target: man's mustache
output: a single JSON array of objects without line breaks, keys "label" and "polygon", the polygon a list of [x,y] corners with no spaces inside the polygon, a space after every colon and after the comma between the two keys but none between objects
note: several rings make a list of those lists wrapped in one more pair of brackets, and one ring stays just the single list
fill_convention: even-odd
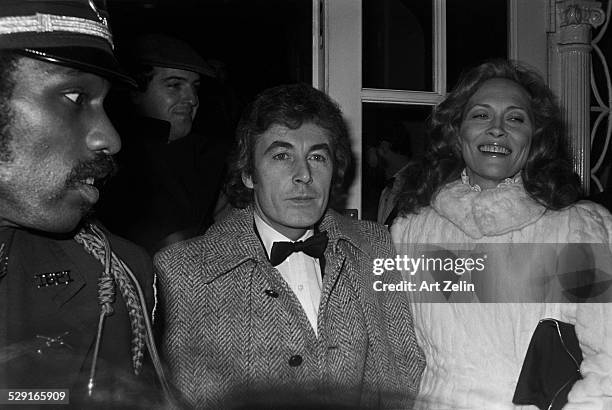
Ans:
[{"label": "man's mustache", "polygon": [[104,183],[105,180],[116,174],[118,168],[116,162],[112,156],[103,154],[99,154],[93,160],[83,161],[76,165],[68,176],[66,184],[69,187],[74,187],[89,178],[93,178],[98,186],[100,182]]}]

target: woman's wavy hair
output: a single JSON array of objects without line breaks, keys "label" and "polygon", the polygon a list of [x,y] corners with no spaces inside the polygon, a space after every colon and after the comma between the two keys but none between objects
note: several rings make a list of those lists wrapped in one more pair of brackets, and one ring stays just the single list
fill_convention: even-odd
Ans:
[{"label": "woman's wavy hair", "polygon": [[434,108],[429,120],[429,141],[424,156],[405,169],[408,176],[399,199],[399,210],[401,214],[413,213],[430,204],[435,195],[442,186],[459,178],[465,165],[458,141],[459,131],[468,101],[484,82],[491,79],[500,78],[512,80],[525,90],[529,98],[529,111],[534,127],[530,151],[521,175],[525,189],[529,196],[549,209],[558,210],[575,203],[581,196],[580,178],[573,171],[567,148],[565,134],[560,111],[553,93],[546,85],[540,75],[520,63],[504,60],[492,60],[484,63],[463,73],[456,86],[438,106]]},{"label": "woman's wavy hair", "polygon": [[253,201],[253,190],[248,188],[243,184],[242,175],[253,176],[254,172],[254,154],[257,138],[274,125],[280,125],[293,129],[297,129],[305,123],[312,123],[327,131],[330,139],[333,161],[333,168],[331,200],[338,196],[343,186],[344,177],[351,162],[351,153],[348,129],[337,104],[332,101],[326,94],[306,84],[280,85],[269,89],[260,93],[244,112],[237,127],[236,136],[236,145],[233,153],[230,158],[227,181],[225,187],[225,191],[232,205],[239,208],[245,208]]}]

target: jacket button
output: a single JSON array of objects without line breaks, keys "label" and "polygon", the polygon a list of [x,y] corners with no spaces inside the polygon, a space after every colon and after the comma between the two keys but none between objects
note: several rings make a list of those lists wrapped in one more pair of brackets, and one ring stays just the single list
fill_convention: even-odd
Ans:
[{"label": "jacket button", "polygon": [[288,362],[290,366],[295,367],[299,366],[302,364],[303,360],[302,356],[298,355],[294,355],[290,357]]},{"label": "jacket button", "polygon": [[276,298],[280,295],[275,290],[271,289],[268,289],[263,292],[268,296],[274,298]]}]

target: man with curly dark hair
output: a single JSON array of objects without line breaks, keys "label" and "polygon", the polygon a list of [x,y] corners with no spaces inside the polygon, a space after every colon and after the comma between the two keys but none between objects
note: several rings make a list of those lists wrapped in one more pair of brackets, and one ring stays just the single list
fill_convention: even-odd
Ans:
[{"label": "man with curly dark hair", "polygon": [[[348,132],[339,108],[324,93],[304,84],[273,87],[260,94],[243,116],[237,131],[238,146],[230,168],[228,194],[236,209],[203,236],[168,248],[156,255],[167,320],[164,347],[173,380],[191,403],[198,408],[268,408],[410,408],[424,364],[413,331],[411,314],[405,296],[397,292],[375,292],[373,270],[373,258],[393,258],[394,254],[388,233],[381,225],[352,220],[329,209],[330,193],[341,186],[351,158]],[[388,271],[379,278],[384,283],[399,278],[395,271]]]}]

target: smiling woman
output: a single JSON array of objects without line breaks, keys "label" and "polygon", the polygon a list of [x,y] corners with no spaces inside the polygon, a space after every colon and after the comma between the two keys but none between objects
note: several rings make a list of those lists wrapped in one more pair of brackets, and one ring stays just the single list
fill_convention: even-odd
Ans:
[{"label": "smiling woman", "polygon": [[[606,395],[608,372],[583,372],[584,380],[558,387],[544,374],[564,377],[553,364],[541,360],[526,372],[540,376],[547,386],[529,395],[516,388],[528,347],[539,346],[536,337],[530,342],[532,332],[544,318],[567,321],[575,331],[583,356],[582,369],[603,368],[612,357],[612,345],[609,338],[612,303],[575,303],[612,300],[611,294],[596,300],[597,294],[586,292],[578,298],[569,298],[574,280],[595,288],[598,281],[593,273],[598,263],[606,270],[611,256],[612,216],[604,208],[586,201],[578,202],[580,186],[567,158],[559,111],[551,92],[539,76],[519,65],[505,61],[496,61],[483,64],[467,72],[457,86],[433,112],[430,131],[431,137],[424,161],[410,167],[400,202],[403,215],[394,221],[391,232],[397,250],[402,257],[420,256],[427,245],[434,245],[436,250],[453,256],[459,249],[485,253],[486,275],[472,270],[452,279],[456,282],[475,285],[470,292],[446,292],[442,303],[432,303],[428,292],[411,292],[416,332],[427,362],[417,401],[426,408],[514,408],[513,404],[533,404],[533,396],[541,397],[545,408],[560,408],[569,400],[573,408],[586,408],[585,401],[601,402],[610,399]],[[430,281],[440,279],[441,269],[422,269],[420,278]],[[544,269],[541,262],[550,258],[549,248],[562,244],[552,256],[553,263]],[[567,269],[559,260],[571,260],[581,268]],[[587,247],[587,252],[562,251]],[[558,279],[564,275],[573,276],[570,282]],[[559,394],[549,397],[545,393],[558,390]],[[590,389],[586,399],[586,386],[603,386]],[[543,344],[552,342],[540,337]]]},{"label": "smiling woman", "polygon": [[400,212],[407,214],[429,205],[438,190],[446,184],[458,179],[465,169],[472,185],[484,183],[483,189],[494,187],[505,179],[520,176],[526,192],[532,199],[551,209],[561,209],[577,201],[581,194],[578,178],[573,172],[567,151],[560,113],[555,97],[538,74],[518,64],[499,59],[476,67],[464,74],[453,91],[437,106],[432,114],[429,126],[430,142],[421,161],[417,161],[405,171],[411,175],[403,189],[399,203]]},{"label": "smiling woman", "polygon": [[485,81],[476,92],[468,101],[465,114],[459,130],[459,140],[463,157],[466,164],[466,170],[472,184],[477,184],[482,188],[493,188],[505,179],[515,176],[525,165],[529,152],[533,129],[529,105],[529,97],[522,87],[513,81],[501,78],[496,78]]}]

